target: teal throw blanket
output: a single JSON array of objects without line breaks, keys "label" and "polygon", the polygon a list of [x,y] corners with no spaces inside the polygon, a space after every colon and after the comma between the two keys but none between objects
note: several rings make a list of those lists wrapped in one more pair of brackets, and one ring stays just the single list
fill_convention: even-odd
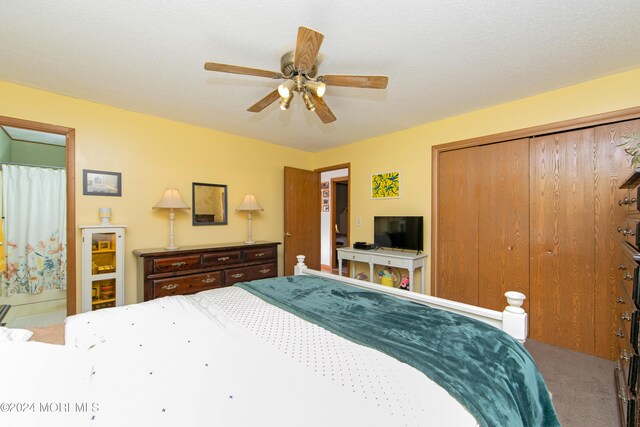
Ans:
[{"label": "teal throw blanket", "polygon": [[383,293],[361,289],[332,280],[311,276],[288,276],[241,283],[235,285],[277,306],[349,340],[378,350],[416,368],[442,387],[472,414],[480,426],[560,426],[545,384],[528,351],[516,340],[501,330],[477,320],[453,313],[404,300]]}]

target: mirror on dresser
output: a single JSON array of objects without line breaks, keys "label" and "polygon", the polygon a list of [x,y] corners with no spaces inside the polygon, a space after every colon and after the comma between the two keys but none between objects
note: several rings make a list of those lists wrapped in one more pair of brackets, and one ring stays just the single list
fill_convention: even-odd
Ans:
[{"label": "mirror on dresser", "polygon": [[192,212],[193,226],[206,225],[227,225],[227,185],[216,184],[198,183],[194,182],[192,186],[192,204],[193,208]]}]

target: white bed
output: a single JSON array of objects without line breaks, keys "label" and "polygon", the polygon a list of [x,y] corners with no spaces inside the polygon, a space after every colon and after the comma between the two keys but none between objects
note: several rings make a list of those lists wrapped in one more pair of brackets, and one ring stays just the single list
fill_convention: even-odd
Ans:
[{"label": "white bed", "polygon": [[[4,365],[32,366],[30,372],[9,371],[0,394],[0,402],[14,403],[13,407],[0,408],[0,425],[127,426],[171,426],[175,425],[262,426],[476,426],[477,422],[462,405],[420,371],[381,352],[352,342],[270,304],[240,288],[229,287],[188,296],[167,297],[144,303],[76,315],[67,319],[65,326],[65,346],[30,343],[0,344]],[[526,338],[526,314],[520,309],[500,313],[348,279],[343,280],[351,284],[389,293],[469,314],[501,328],[512,330],[518,339]],[[301,258],[296,270],[297,275],[324,275],[306,268]]]}]

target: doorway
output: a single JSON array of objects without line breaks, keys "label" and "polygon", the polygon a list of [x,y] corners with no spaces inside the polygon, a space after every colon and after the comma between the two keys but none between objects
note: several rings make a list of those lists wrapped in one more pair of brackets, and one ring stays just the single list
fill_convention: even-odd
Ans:
[{"label": "doorway", "polygon": [[321,269],[325,271],[337,271],[337,248],[349,246],[349,168],[342,166],[322,169],[320,173],[322,207],[320,227],[321,245]]},{"label": "doorway", "polygon": [[[58,202],[61,206],[60,214],[62,226],[58,228],[56,247],[48,247],[53,237],[44,240],[40,248],[36,245],[34,252],[41,258],[35,261],[45,266],[47,282],[18,292],[19,283],[14,283],[10,292],[8,281],[4,281],[0,287],[0,310],[3,318],[0,322],[15,327],[39,327],[61,322],[65,317],[76,313],[75,248],[75,130],[71,128],[0,116],[0,132],[2,136],[2,147],[14,153],[5,152],[0,155],[7,171],[19,169],[31,173],[45,172],[46,176],[58,176],[60,180],[59,187],[62,193],[66,193],[66,201]],[[66,275],[66,285],[55,287],[55,277],[61,278]],[[9,262],[11,273],[15,272],[16,262]],[[53,259],[56,252],[64,252],[64,256]],[[17,178],[16,185],[19,185],[21,178]],[[3,243],[5,249],[10,249]]]},{"label": "doorway", "polygon": [[[349,223],[349,186],[350,164],[346,163],[313,170],[305,170],[284,166],[284,275],[293,275],[297,255],[305,255],[305,262],[309,268],[320,270],[331,270],[331,258],[336,246],[336,220],[331,215],[335,210],[332,195],[332,188],[331,179],[346,180],[347,198],[347,210],[343,209],[347,227]],[[347,229],[346,246],[350,242]]]}]

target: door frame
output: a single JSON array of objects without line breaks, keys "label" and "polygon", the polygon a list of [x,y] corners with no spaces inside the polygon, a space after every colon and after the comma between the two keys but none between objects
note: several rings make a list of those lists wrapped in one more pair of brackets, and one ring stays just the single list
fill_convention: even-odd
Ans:
[{"label": "door frame", "polygon": [[[350,182],[351,176],[351,170],[350,163],[343,163],[314,169],[320,179],[321,173],[326,172],[343,169],[347,169],[347,174],[346,179],[348,187],[348,194],[347,201],[349,230],[351,227],[350,217],[351,213],[351,186]],[[335,233],[332,231],[335,230],[335,220],[331,214],[331,220],[330,245],[332,250],[335,250]],[[335,204],[335,193],[334,188],[331,188],[331,208],[333,208]],[[333,268],[334,263],[332,255],[330,258],[330,267]],[[316,226],[321,227],[321,222]],[[331,209],[330,214],[335,213]],[[321,196],[320,188],[319,190],[319,196]],[[349,232],[346,238],[349,239]],[[330,185],[333,187],[333,183]],[[339,179],[345,178],[343,177]],[[333,181],[332,177],[331,181]]]},{"label": "door frame", "polygon": [[[331,178],[331,211],[331,230],[330,234],[331,238],[330,241],[331,249],[330,268],[333,269],[338,267],[333,255],[337,249],[336,244],[336,233],[332,232],[336,229],[337,224],[336,221],[336,213],[333,209],[336,205],[336,191],[337,183],[346,182],[347,188],[347,223],[350,224],[350,199],[349,176],[344,177]],[[350,226],[348,226],[346,236],[348,242],[350,242]]]},{"label": "door frame", "polygon": [[640,106],[619,110],[546,124],[468,139],[441,144],[432,147],[432,190],[431,225],[431,289],[432,295],[438,296],[437,269],[438,250],[437,245],[438,230],[437,225],[438,199],[438,161],[440,153],[453,150],[502,142],[524,138],[529,138],[549,134],[623,121],[636,119],[640,118]]},{"label": "door frame", "polygon": [[67,253],[67,297],[66,306],[68,317],[77,313],[76,261],[75,204],[75,129],[63,126],[55,125],[3,116],[0,116],[0,125],[15,127],[31,130],[64,135],[66,139],[65,152],[66,150],[66,187],[67,231],[66,235]]}]

